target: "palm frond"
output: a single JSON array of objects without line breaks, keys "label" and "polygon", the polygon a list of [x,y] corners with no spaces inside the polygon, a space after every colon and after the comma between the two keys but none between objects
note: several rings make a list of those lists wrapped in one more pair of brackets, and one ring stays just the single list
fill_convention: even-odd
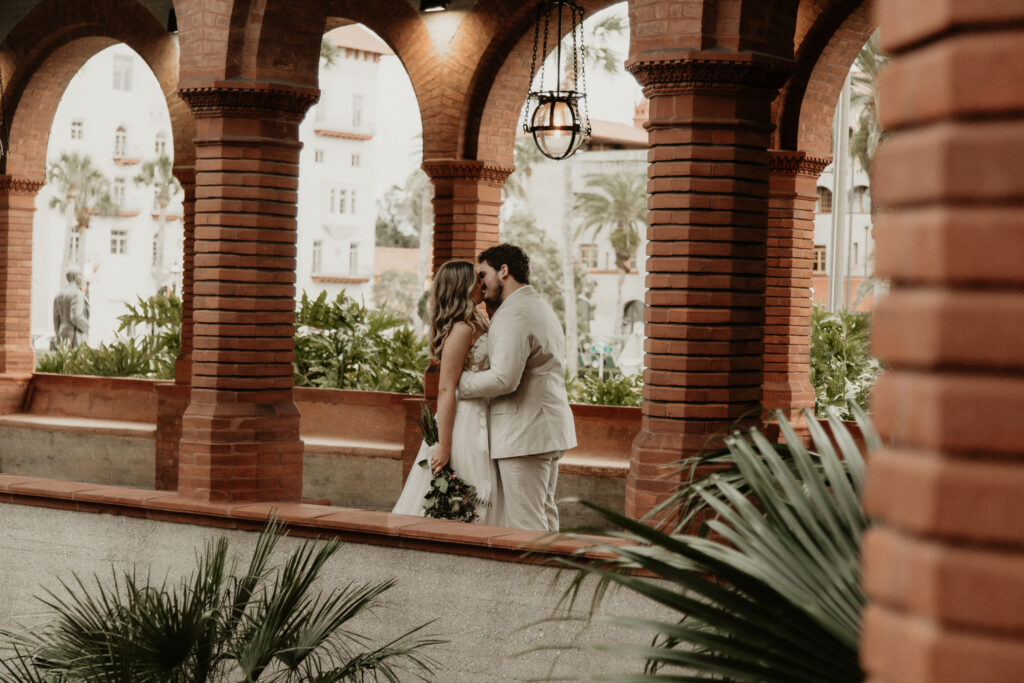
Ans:
[{"label": "palm frond", "polygon": [[[727,450],[704,455],[701,464],[715,463],[719,469],[699,476],[673,499],[691,522],[702,514],[718,540],[682,533],[682,528],[661,530],[590,503],[582,503],[621,530],[614,535],[629,542],[624,545],[603,544],[598,548],[610,558],[599,562],[571,559],[565,564],[578,571],[563,594],[563,605],[571,611],[585,582],[595,583],[590,609],[593,616],[610,586],[620,586],[677,617],[673,620],[649,617],[602,617],[649,638],[649,644],[600,644],[599,649],[645,662],[644,673],[603,678],[616,681],[709,680],[744,681],[863,681],[857,653],[861,612],[866,601],[860,586],[859,542],[868,522],[858,502],[864,479],[864,458],[841,422],[833,417],[829,423],[839,451],[809,413],[814,451],[803,446],[782,414],[777,416],[789,446],[772,444],[754,429],[746,434],[735,432],[726,438]],[[862,409],[852,408],[872,445],[878,441]],[[658,580],[635,573],[641,569]]]}]

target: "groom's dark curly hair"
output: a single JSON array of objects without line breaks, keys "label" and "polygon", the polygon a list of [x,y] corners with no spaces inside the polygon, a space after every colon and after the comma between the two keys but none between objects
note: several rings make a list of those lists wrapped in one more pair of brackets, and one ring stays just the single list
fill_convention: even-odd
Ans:
[{"label": "groom's dark curly hair", "polygon": [[487,262],[494,270],[499,270],[502,265],[507,265],[509,274],[520,284],[529,284],[529,274],[530,268],[528,255],[519,247],[509,243],[502,243],[487,249],[480,253],[478,259],[479,263]]}]

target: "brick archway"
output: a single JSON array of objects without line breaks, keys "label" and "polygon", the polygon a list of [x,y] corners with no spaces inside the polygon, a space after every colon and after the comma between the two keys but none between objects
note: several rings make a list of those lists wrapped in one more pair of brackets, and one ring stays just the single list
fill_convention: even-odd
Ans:
[{"label": "brick archway", "polygon": [[42,179],[45,175],[46,148],[53,117],[61,96],[71,79],[88,59],[101,50],[119,42],[129,45],[147,64],[160,84],[170,116],[176,166],[191,166],[194,162],[194,121],[187,107],[177,98],[178,68],[178,51],[174,40],[159,21],[142,5],[132,0],[102,0],[86,3],[66,3],[59,0],[46,0],[34,8],[5,39],[0,51],[11,68],[9,72],[5,69],[6,103],[11,115],[9,154],[4,161],[6,174]]},{"label": "brick archway", "polygon": [[831,156],[831,134],[833,114],[846,76],[857,55],[877,27],[872,15],[873,0],[841,0],[825,7],[818,7],[811,1],[802,2],[797,28],[805,33],[798,37],[795,69],[776,101],[776,129],[773,135],[773,148],[783,150],[804,151],[818,157]]}]

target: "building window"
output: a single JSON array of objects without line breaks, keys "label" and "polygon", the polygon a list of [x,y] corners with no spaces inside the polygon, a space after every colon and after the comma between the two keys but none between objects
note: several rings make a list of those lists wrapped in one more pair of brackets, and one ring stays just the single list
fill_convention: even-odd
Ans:
[{"label": "building window", "polygon": [[158,265],[158,255],[159,235],[154,235],[152,242],[152,254],[151,265],[155,267]]},{"label": "building window", "polygon": [[832,210],[832,192],[827,188],[819,186],[817,189],[818,197],[817,207],[816,209],[818,213],[830,213]]},{"label": "building window", "polygon": [[355,200],[356,202],[355,190],[351,190],[338,187],[331,187],[328,194],[329,200],[329,205],[328,209],[329,213],[339,215],[355,215]]},{"label": "building window", "polygon": [[814,245],[814,258],[812,267],[812,271],[817,272],[825,272],[826,268],[826,245]]},{"label": "building window", "polygon": [[127,231],[123,230],[111,230],[110,253],[113,254],[126,254],[127,248]]},{"label": "building window", "polygon": [[84,122],[81,120],[73,120],[71,123],[71,139],[79,140],[83,139],[84,135]]},{"label": "building window", "polygon": [[68,256],[70,261],[77,261],[79,248],[79,234],[77,228],[71,232],[68,248]]},{"label": "building window", "polygon": [[119,177],[114,179],[113,186],[112,197],[115,203],[119,205],[123,204],[125,202],[126,194],[126,181],[124,177]]},{"label": "building window", "polygon": [[851,196],[851,212],[869,213],[871,209],[870,202],[870,192],[868,187],[864,186],[857,186],[852,189]]},{"label": "building window", "polygon": [[324,163],[325,157],[325,153],[323,149],[315,150],[314,156],[315,158],[315,163]]},{"label": "building window", "polygon": [[349,274],[355,274],[358,272],[359,264],[359,245],[356,241],[350,244],[349,253]]},{"label": "building window", "polygon": [[596,269],[598,265],[598,249],[596,244],[584,244],[580,246],[580,259],[584,268],[591,269]]},{"label": "building window", "polygon": [[154,151],[157,156],[162,156],[166,155],[166,136],[162,131],[156,135],[154,147]]},{"label": "building window", "polygon": [[115,134],[114,157],[127,157],[127,133],[124,126],[119,126],[116,130]]},{"label": "building window", "polygon": [[312,271],[314,274],[322,272],[322,264],[323,246],[322,241],[318,240],[313,242],[312,261]]},{"label": "building window", "polygon": [[361,163],[360,153],[353,153],[351,156],[351,166],[356,167],[360,167]]},{"label": "building window", "polygon": [[860,263],[859,246],[859,242],[853,242],[853,262],[858,264]]},{"label": "building window", "polygon": [[360,94],[354,94],[352,102],[352,127],[361,127],[363,119],[363,96]]},{"label": "building window", "polygon": [[132,88],[132,74],[133,58],[129,56],[115,56],[113,68],[113,90],[130,91]]}]

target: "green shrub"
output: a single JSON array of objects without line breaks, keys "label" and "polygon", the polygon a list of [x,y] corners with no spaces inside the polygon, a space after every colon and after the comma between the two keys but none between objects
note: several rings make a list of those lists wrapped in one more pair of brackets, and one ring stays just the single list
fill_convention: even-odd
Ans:
[{"label": "green shrub", "polygon": [[422,393],[424,375],[428,362],[426,341],[412,330],[405,319],[390,312],[370,310],[341,292],[330,302],[325,291],[312,300],[303,292],[296,316],[295,359],[295,381],[297,386],[405,393]]},{"label": "green shrub", "polygon": [[639,406],[642,398],[642,374],[626,375],[616,372],[606,373],[603,379],[596,374],[588,373],[576,378],[567,378],[567,391],[571,403],[616,406]]},{"label": "green shrub", "polygon": [[[60,346],[55,350],[41,354],[37,357],[36,370],[41,372],[112,377],[160,377],[157,373],[156,355],[149,339],[124,339],[118,338],[109,345],[102,343],[96,348],[83,345],[73,349],[66,346]],[[173,377],[173,367],[169,377]]]},{"label": "green shrub", "polygon": [[2,632],[6,653],[0,661],[0,683],[73,683],[95,681],[146,683],[218,683],[230,681],[330,682],[375,680],[379,677],[392,681],[430,675],[436,663],[422,651],[445,641],[416,635],[426,624],[377,645],[352,629],[352,620],[378,606],[380,596],[394,585],[393,580],[326,588],[315,587],[320,572],[341,547],[339,541],[304,541],[280,567],[269,564],[282,530],[272,521],[260,536],[246,571],[239,576],[228,558],[228,542],[224,537],[207,545],[190,577],[153,583],[133,569],[114,576],[111,582],[85,582],[76,575],[73,582],[61,584],[64,590],[39,599],[51,610],[49,623],[18,633]]},{"label": "green shrub", "polygon": [[866,409],[873,385],[882,370],[881,363],[870,354],[870,314],[847,311],[831,313],[815,306],[812,313],[811,326],[811,337],[810,380],[816,394],[815,411],[818,417],[826,417],[829,412],[836,412],[843,419],[853,419],[849,407],[851,403]]}]

